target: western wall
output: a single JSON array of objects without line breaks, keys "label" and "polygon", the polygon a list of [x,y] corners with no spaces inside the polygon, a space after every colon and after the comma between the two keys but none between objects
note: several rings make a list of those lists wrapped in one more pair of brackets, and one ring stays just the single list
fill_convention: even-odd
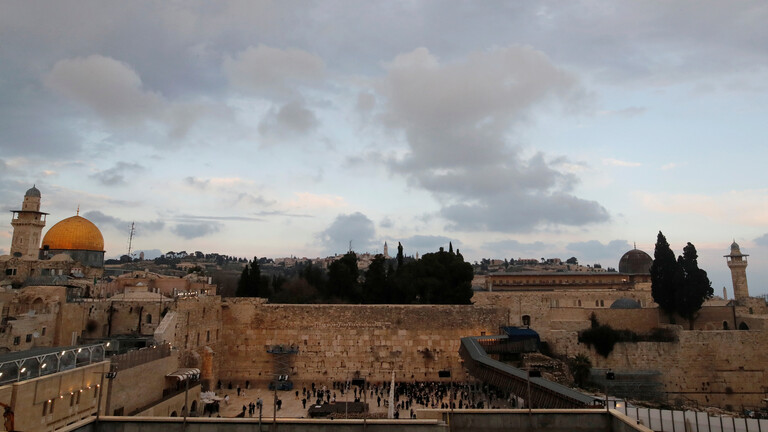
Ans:
[{"label": "western wall", "polygon": [[507,309],[493,306],[383,305],[296,305],[264,304],[256,299],[228,299],[223,304],[223,327],[222,351],[215,354],[222,382],[264,381],[272,379],[273,360],[266,348],[275,345],[294,346],[299,348],[290,368],[291,380],[320,382],[343,381],[352,378],[364,378],[374,381],[388,381],[393,370],[397,380],[436,380],[440,370],[451,370],[456,381],[466,379],[458,357],[460,337],[498,333],[500,326],[507,325]]}]

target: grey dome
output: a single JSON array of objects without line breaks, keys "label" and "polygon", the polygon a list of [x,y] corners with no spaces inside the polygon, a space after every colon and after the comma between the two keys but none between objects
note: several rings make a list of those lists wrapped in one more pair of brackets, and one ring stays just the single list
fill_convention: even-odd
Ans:
[{"label": "grey dome", "polygon": [[610,309],[641,309],[641,304],[637,301],[633,299],[627,298],[626,297],[618,299],[611,304]]},{"label": "grey dome", "polygon": [[41,196],[41,194],[39,190],[33,185],[33,187],[27,190],[25,194],[25,197],[35,197],[40,198]]},{"label": "grey dome", "polygon": [[638,249],[634,249],[625,253],[620,259],[618,271],[625,274],[649,274],[653,259],[644,251]]}]

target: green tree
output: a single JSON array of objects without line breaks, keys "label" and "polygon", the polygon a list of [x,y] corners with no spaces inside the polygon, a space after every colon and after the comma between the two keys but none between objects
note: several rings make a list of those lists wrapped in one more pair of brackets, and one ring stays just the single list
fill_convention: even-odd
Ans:
[{"label": "green tree", "polygon": [[261,295],[260,290],[260,286],[262,283],[261,272],[258,264],[258,260],[255,256],[252,262],[248,263],[244,267],[237,285],[236,296],[239,297],[258,297]]},{"label": "green tree", "polygon": [[329,294],[329,300],[342,301],[346,301],[354,303],[360,303],[362,298],[359,281],[359,273],[356,254],[350,251],[329,266],[328,271],[327,293]]},{"label": "green tree", "polygon": [[692,243],[688,242],[683,251],[683,255],[678,258],[678,264],[682,271],[683,277],[682,282],[675,294],[676,312],[682,317],[689,321],[689,328],[693,330],[695,319],[705,300],[712,298],[714,292],[706,272],[698,267],[696,248]]},{"label": "green tree", "polygon": [[365,273],[365,279],[363,285],[363,303],[374,304],[386,304],[391,302],[391,294],[389,277],[386,266],[386,259],[383,255],[379,254],[374,259],[369,266]]},{"label": "green tree", "polygon": [[583,388],[589,380],[589,378],[592,366],[590,359],[584,354],[579,354],[574,358],[570,360],[570,367],[574,380],[575,384],[579,387]]},{"label": "green tree", "polygon": [[654,259],[650,270],[651,278],[651,293],[654,301],[659,305],[660,309],[669,315],[671,320],[676,310],[676,292],[682,280],[682,273],[674,254],[663,233],[659,231],[654,253]]}]

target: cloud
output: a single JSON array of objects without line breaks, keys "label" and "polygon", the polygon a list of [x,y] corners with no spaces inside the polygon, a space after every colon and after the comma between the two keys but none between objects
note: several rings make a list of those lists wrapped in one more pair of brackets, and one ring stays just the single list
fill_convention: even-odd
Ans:
[{"label": "cloud", "polygon": [[81,57],[59,60],[43,80],[45,86],[81,106],[85,107],[112,128],[118,128],[129,133],[137,134],[135,126],[160,126],[168,138],[178,140],[186,137],[191,128],[204,119],[216,121],[229,121],[233,115],[226,105],[203,102],[190,102],[176,103],[169,100],[157,92],[146,89],[141,77],[129,64],[101,55],[91,55],[87,57]]},{"label": "cloud", "polygon": [[356,212],[351,214],[340,214],[328,228],[318,234],[317,237],[324,246],[329,255],[346,252],[349,248],[349,243],[351,240],[353,250],[360,252],[372,250],[375,246],[375,232],[374,223],[366,216],[360,212]]},{"label": "cloud", "polygon": [[678,168],[685,165],[685,163],[676,163],[672,162],[664,165],[661,167],[661,170],[669,170]]},{"label": "cloud", "polygon": [[126,177],[129,173],[134,173],[143,171],[146,169],[141,165],[136,163],[118,162],[115,166],[110,169],[99,171],[89,177],[94,178],[104,185],[108,186],[123,185],[127,184]]},{"label": "cloud", "polygon": [[578,180],[574,174],[561,171],[556,167],[564,162],[562,157],[550,162],[540,151],[526,158],[519,149],[508,144],[508,135],[530,118],[536,109],[551,102],[571,107],[578,106],[582,92],[574,77],[553,65],[544,54],[528,47],[512,46],[470,54],[459,62],[442,63],[424,47],[400,55],[387,65],[387,75],[376,88],[384,101],[385,109],[380,119],[385,126],[404,133],[408,150],[403,156],[390,158],[388,165],[391,171],[405,175],[409,183],[433,193],[442,204],[441,215],[449,221],[448,229],[466,231],[522,231],[549,225],[582,225],[608,220],[608,213],[599,203],[574,196],[571,191]]},{"label": "cloud", "polygon": [[728,223],[728,225],[739,224],[760,227],[768,226],[768,189],[744,189],[742,190],[734,190],[712,195],[639,192],[635,194],[641,204],[645,207],[656,212],[669,214],[690,215]]},{"label": "cloud", "polygon": [[129,221],[114,217],[97,210],[84,213],[83,216],[98,226],[110,226],[119,231],[125,232],[126,236],[130,231],[132,222],[134,223],[135,229],[135,235],[136,237],[147,235],[158,232],[164,228],[165,224],[162,220],[148,221]]},{"label": "cloud", "polygon": [[278,109],[272,109],[259,124],[258,130],[262,135],[276,138],[300,135],[305,135],[313,131],[317,128],[319,122],[313,111],[306,108],[303,102],[299,101],[293,101],[283,105]]},{"label": "cloud", "polygon": [[298,192],[294,194],[296,198],[286,203],[287,208],[308,208],[312,209],[327,208],[337,208],[346,207],[347,205],[343,197],[339,196],[324,194],[315,194],[304,192]]},{"label": "cloud", "polygon": [[768,247],[768,233],[765,234],[755,239],[754,240],[755,244],[762,247]]},{"label": "cloud", "polygon": [[634,162],[626,161],[610,158],[605,158],[601,160],[604,165],[620,167],[639,167],[643,165],[638,162]]},{"label": "cloud", "polygon": [[604,261],[610,263],[609,266],[613,267],[615,262],[616,267],[622,255],[633,247],[628,241],[616,239],[604,244],[597,240],[569,243],[566,248],[575,254],[581,264],[585,264],[589,262],[597,262]]},{"label": "cloud", "polygon": [[61,60],[55,64],[51,71],[44,79],[46,86],[87,107],[103,118],[113,122],[134,124],[138,121],[144,121],[160,112],[164,102],[162,97],[156,93],[144,89],[139,75],[128,65],[112,58],[99,55],[92,55],[85,58],[81,57]]},{"label": "cloud", "polygon": [[379,226],[382,228],[390,228],[394,227],[394,222],[389,216],[382,218],[383,219],[379,222]]},{"label": "cloud", "polygon": [[633,107],[635,106],[617,110],[606,110],[598,111],[598,115],[611,116],[617,116],[630,118],[646,113],[647,109],[643,107]]},{"label": "cloud", "polygon": [[250,47],[233,57],[226,57],[223,64],[224,73],[235,88],[271,98],[283,99],[295,95],[297,86],[305,85],[313,83],[322,77],[325,67],[323,60],[319,57],[303,50],[292,48],[282,50],[261,44],[255,47]]},{"label": "cloud", "polygon": [[192,223],[178,224],[170,229],[171,231],[178,236],[187,239],[187,240],[202,237],[219,232],[222,228],[222,224],[215,222],[202,222],[200,223]]}]

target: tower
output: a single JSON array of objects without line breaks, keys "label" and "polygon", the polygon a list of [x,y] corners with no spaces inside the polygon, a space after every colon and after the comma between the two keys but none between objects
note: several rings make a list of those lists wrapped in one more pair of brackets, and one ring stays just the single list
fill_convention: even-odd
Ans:
[{"label": "tower", "polygon": [[739,245],[734,241],[731,246],[731,254],[723,256],[727,258],[727,264],[731,271],[733,287],[734,297],[737,301],[743,300],[749,298],[748,285],[747,286],[746,269],[748,263],[746,258],[748,255],[740,253]]},{"label": "tower", "polygon": [[46,223],[46,217],[47,213],[40,212],[40,205],[41,195],[39,190],[34,186],[26,191],[21,210],[10,210],[13,214],[11,224],[13,227],[13,232],[11,248],[11,256],[18,257],[22,257],[34,259],[38,258],[42,230]]},{"label": "tower", "polygon": [[383,255],[385,258],[389,258],[388,250],[388,246],[386,240],[383,247]]}]

